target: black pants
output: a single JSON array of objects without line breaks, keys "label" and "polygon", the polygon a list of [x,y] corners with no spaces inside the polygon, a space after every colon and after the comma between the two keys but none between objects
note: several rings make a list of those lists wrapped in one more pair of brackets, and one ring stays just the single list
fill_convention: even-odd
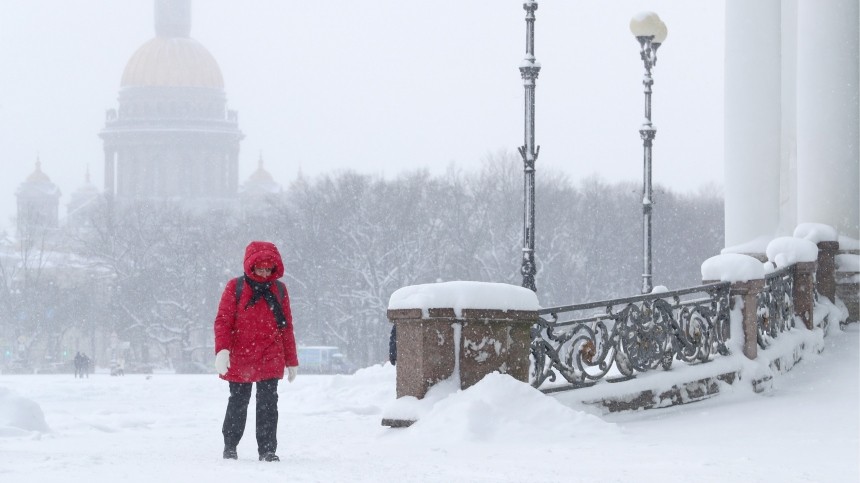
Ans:
[{"label": "black pants", "polygon": [[[272,379],[257,382],[256,401],[256,436],[259,454],[273,453],[277,450],[278,400],[278,395],[277,391],[278,379]],[[253,383],[241,383],[229,382],[230,395],[222,429],[225,446],[235,448],[241,439],[245,429],[247,414]]]}]

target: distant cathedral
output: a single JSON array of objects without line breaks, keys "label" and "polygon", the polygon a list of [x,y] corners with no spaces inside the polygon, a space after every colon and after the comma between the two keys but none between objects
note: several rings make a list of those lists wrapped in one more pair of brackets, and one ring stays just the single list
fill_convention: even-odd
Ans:
[{"label": "distant cathedral", "polygon": [[[222,73],[216,60],[204,46],[191,38],[191,0],[154,0],[155,37],[142,45],[129,59],[122,74],[117,108],[107,110],[105,127],[98,133],[104,142],[104,194],[119,201],[150,200],[178,200],[193,203],[231,202],[240,196],[243,209],[252,206],[259,197],[281,194],[281,188],[264,168],[261,154],[256,170],[242,187],[237,184],[240,143],[244,136],[239,128],[237,112],[228,109]],[[17,190],[19,230],[26,217],[50,228],[57,228],[60,191],[41,170],[41,164],[37,159],[35,171]],[[68,204],[68,224],[85,224],[84,210],[99,196],[97,188],[91,184],[88,169],[85,184],[71,194]]]},{"label": "distant cathedral", "polygon": [[243,135],[239,129],[237,112],[227,109],[223,78],[218,63],[205,47],[189,37],[191,26],[191,0],[155,0],[155,37],[141,46],[128,61],[122,76],[117,110],[108,110],[105,127],[99,135],[104,141],[105,165],[105,193],[120,199],[186,199],[229,198],[237,195],[239,145]]}]

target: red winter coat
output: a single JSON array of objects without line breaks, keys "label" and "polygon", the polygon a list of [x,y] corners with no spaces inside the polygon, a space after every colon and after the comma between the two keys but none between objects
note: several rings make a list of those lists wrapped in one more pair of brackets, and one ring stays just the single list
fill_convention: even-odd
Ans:
[{"label": "red winter coat", "polygon": [[[223,292],[214,324],[216,354],[223,349],[230,350],[230,366],[227,373],[219,377],[228,381],[245,383],[271,379],[283,379],[285,367],[298,366],[298,362],[288,292],[284,289],[284,296],[280,301],[287,324],[286,328],[278,329],[275,317],[265,300],[260,297],[253,306],[245,308],[252,296],[253,290],[245,281],[238,304],[236,302],[236,279],[232,279],[227,284]],[[244,261],[244,276],[259,282],[272,282],[270,289],[277,297],[281,295],[275,281],[283,276],[284,270],[282,259],[274,243],[254,241],[247,246]],[[263,260],[271,260],[277,265],[268,278],[257,277],[252,270],[255,263]]]}]

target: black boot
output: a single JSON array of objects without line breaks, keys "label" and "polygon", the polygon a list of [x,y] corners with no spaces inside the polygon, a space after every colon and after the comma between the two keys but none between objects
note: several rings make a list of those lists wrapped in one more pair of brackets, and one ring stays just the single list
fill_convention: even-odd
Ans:
[{"label": "black boot", "polygon": [[273,452],[269,452],[260,455],[259,458],[260,461],[273,462],[279,462],[280,460],[278,456],[274,453]]},{"label": "black boot", "polygon": [[223,453],[223,458],[226,459],[234,459],[234,460],[238,459],[237,451],[236,447],[225,446]]}]

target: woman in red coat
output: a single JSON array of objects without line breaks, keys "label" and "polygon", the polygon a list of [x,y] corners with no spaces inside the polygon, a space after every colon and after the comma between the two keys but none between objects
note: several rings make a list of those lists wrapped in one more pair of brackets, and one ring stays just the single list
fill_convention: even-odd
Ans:
[{"label": "woman in red coat", "polygon": [[224,459],[237,459],[237,446],[244,432],[252,386],[256,382],[256,436],[260,461],[280,461],[276,453],[277,446],[278,400],[277,385],[287,369],[287,381],[291,382],[296,378],[298,362],[288,294],[285,285],[278,280],[284,273],[284,267],[278,248],[270,242],[254,241],[246,247],[243,276],[229,281],[223,292],[214,324],[216,357],[215,366],[221,378],[229,382],[230,395],[222,429],[225,446],[223,454]]}]

